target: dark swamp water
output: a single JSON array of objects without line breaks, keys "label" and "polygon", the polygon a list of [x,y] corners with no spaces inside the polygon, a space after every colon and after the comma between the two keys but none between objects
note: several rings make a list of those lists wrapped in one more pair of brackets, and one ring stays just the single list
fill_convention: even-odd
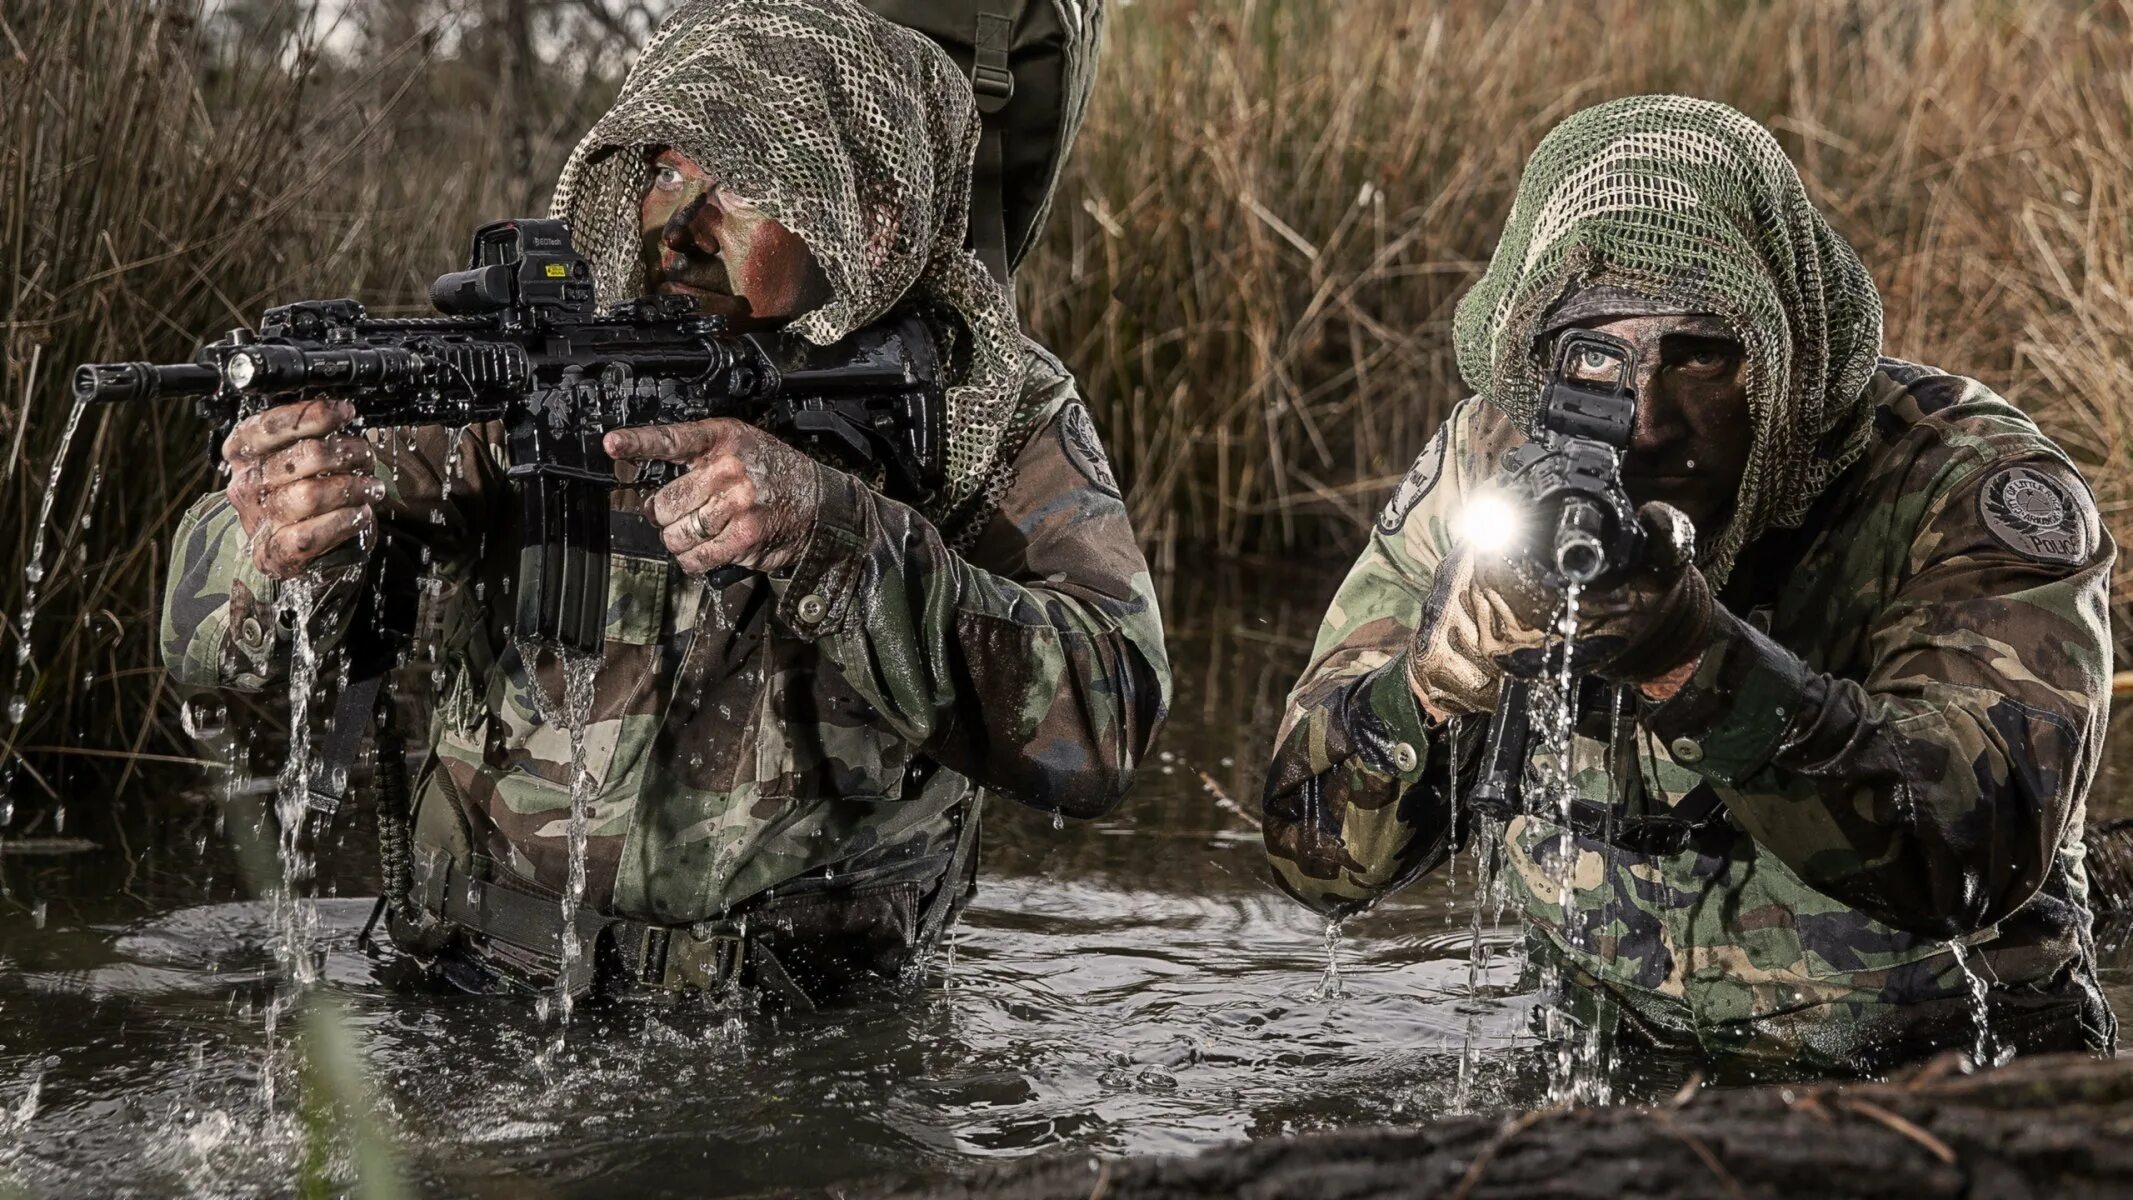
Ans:
[{"label": "dark swamp water", "polygon": [[[377,873],[369,823],[350,819],[322,850],[320,922],[325,990],[343,1001],[403,1180],[423,1195],[868,1195],[1010,1157],[1051,1152],[1160,1153],[1350,1124],[1417,1122],[1448,1111],[1531,1107],[1547,1099],[1552,1058],[1531,1030],[1514,927],[1476,916],[1470,857],[1343,928],[1331,988],[1324,926],[1270,885],[1252,820],[1262,754],[1338,570],[1229,567],[1178,574],[1165,599],[1179,689],[1161,755],[1113,818],[1055,830],[1047,816],[989,809],[982,887],[947,952],[900,1003],[804,1019],[695,1008],[582,1008],[553,1069],[540,1061],[550,1033],[528,1002],[400,994],[355,944]],[[0,851],[0,1184],[36,1196],[285,1195],[308,1173],[338,1190],[353,1179],[356,1150],[337,1117],[322,1160],[306,1142],[302,1081],[284,1017],[269,1038],[275,916],[248,896],[204,782],[187,791],[134,789],[116,805],[79,798],[71,829],[96,845],[57,856]],[[2121,710],[2093,815],[2118,815],[2133,792],[2133,715]],[[1616,1098],[1671,1092],[1697,1064],[1660,1059],[1612,1072]],[[2107,989],[2121,1012],[2133,1012],[2133,957],[2109,936]],[[1490,953],[1470,985],[1475,932]]]}]

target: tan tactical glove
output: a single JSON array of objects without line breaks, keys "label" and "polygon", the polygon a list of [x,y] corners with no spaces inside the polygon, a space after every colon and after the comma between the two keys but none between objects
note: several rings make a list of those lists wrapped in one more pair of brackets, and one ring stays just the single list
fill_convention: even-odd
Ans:
[{"label": "tan tactical glove", "polygon": [[[1442,562],[1409,648],[1409,680],[1419,701],[1437,718],[1494,710],[1504,673],[1528,679],[1548,669],[1554,656],[1546,630],[1563,615],[1563,596],[1540,583],[1538,570],[1522,554],[1480,555],[1462,547]],[[1694,528],[1686,515],[1656,501],[1642,506],[1637,513],[1648,539],[1642,563],[1618,586],[1580,598],[1572,663],[1573,670],[1620,682],[1641,682],[1662,676],[1696,657],[1709,639],[1714,600],[1707,582],[1694,564]]]}]

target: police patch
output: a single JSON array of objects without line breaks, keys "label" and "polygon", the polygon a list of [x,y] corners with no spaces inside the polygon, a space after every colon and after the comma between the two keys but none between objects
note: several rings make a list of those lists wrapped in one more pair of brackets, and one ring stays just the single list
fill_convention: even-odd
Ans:
[{"label": "police patch", "polygon": [[2080,565],[2089,557],[2089,533],[2078,501],[2063,482],[2033,467],[2012,464],[1996,471],[1981,488],[1979,505],[1982,520],[1995,539],[2017,553],[2036,560],[2067,565]]},{"label": "police patch", "polygon": [[1076,403],[1067,405],[1061,419],[1062,440],[1068,457],[1082,474],[1100,491],[1115,498],[1122,498],[1122,493],[1109,465],[1107,456],[1085,406]]},{"label": "police patch", "polygon": [[1441,475],[1445,451],[1444,433],[1441,428],[1433,437],[1403,479],[1394,495],[1381,513],[1377,523],[1379,531],[1388,536],[1398,533],[1413,509],[1433,490]]}]

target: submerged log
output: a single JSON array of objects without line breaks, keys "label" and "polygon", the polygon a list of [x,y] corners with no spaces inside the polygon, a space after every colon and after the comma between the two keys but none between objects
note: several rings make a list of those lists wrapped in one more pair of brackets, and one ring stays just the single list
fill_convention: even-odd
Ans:
[{"label": "submerged log", "polygon": [[1331,1198],[1440,1197],[1446,1200],[1529,1200],[1533,1198],[1814,1196],[1883,1200],[1942,1197],[2036,1198],[2133,1195],[2133,1063],[2058,1054],[2021,1060],[1997,1070],[1962,1075],[1953,1056],[1890,1082],[1685,1090],[1666,1105],[1547,1110],[1508,1118],[1454,1117],[1423,1127],[1315,1134],[1217,1148],[1192,1157],[1109,1160],[1085,1156],[1028,1162],[910,1195],[942,1200],[1021,1197],[1085,1200],[1165,1200],[1208,1197]]}]

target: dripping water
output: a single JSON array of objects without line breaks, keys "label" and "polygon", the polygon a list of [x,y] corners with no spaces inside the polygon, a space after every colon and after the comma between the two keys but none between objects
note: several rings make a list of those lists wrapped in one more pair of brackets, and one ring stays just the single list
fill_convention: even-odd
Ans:
[{"label": "dripping water", "polygon": [[1975,1032],[1972,1059],[1980,1067],[1998,1066],[2012,1056],[2011,1048],[2002,1048],[1990,1030],[1987,984],[1979,973],[1971,966],[1966,949],[1960,941],[1950,940],[1947,944],[1956,965],[1965,978],[1969,993],[1971,1014]]},{"label": "dripping water", "polygon": [[24,690],[25,674],[31,670],[32,632],[37,613],[39,593],[47,571],[44,558],[52,511],[55,505],[70,449],[86,406],[84,401],[77,399],[70,412],[51,465],[36,521],[30,556],[24,568],[26,584],[23,606],[18,623],[14,674],[7,711],[10,725],[20,725],[26,715],[28,699]]},{"label": "dripping water", "polygon": [[1344,998],[1346,994],[1338,954],[1341,931],[1341,920],[1336,917],[1327,919],[1324,927],[1323,936],[1326,953],[1326,965],[1312,997],[1316,1000],[1334,1000]]},{"label": "dripping water", "polygon": [[276,593],[277,616],[292,630],[288,674],[290,735],[287,756],[277,777],[274,807],[278,830],[279,885],[271,889],[275,957],[289,987],[277,990],[264,1005],[265,1060],[258,1079],[264,1109],[272,1112],[287,1050],[280,1040],[280,1027],[302,1000],[303,994],[318,981],[320,921],[316,907],[303,894],[315,871],[303,837],[305,817],[310,807],[309,786],[317,765],[313,759],[310,726],[310,701],[318,676],[318,653],[312,639],[313,620],[319,599],[320,579],[309,573],[279,583]]},{"label": "dripping water", "polygon": [[544,1064],[553,1064],[560,1052],[575,1006],[570,982],[586,950],[578,935],[577,918],[587,890],[587,851],[591,805],[597,785],[586,765],[587,728],[593,708],[595,679],[602,659],[599,654],[554,647],[563,675],[562,697],[550,697],[539,684],[535,667],[542,647],[521,638],[516,645],[534,685],[532,689],[542,721],[564,730],[570,739],[569,810],[566,826],[568,863],[565,886],[559,904],[562,921],[561,951],[555,992],[543,1007],[555,1021],[555,1034],[542,1056]]}]

